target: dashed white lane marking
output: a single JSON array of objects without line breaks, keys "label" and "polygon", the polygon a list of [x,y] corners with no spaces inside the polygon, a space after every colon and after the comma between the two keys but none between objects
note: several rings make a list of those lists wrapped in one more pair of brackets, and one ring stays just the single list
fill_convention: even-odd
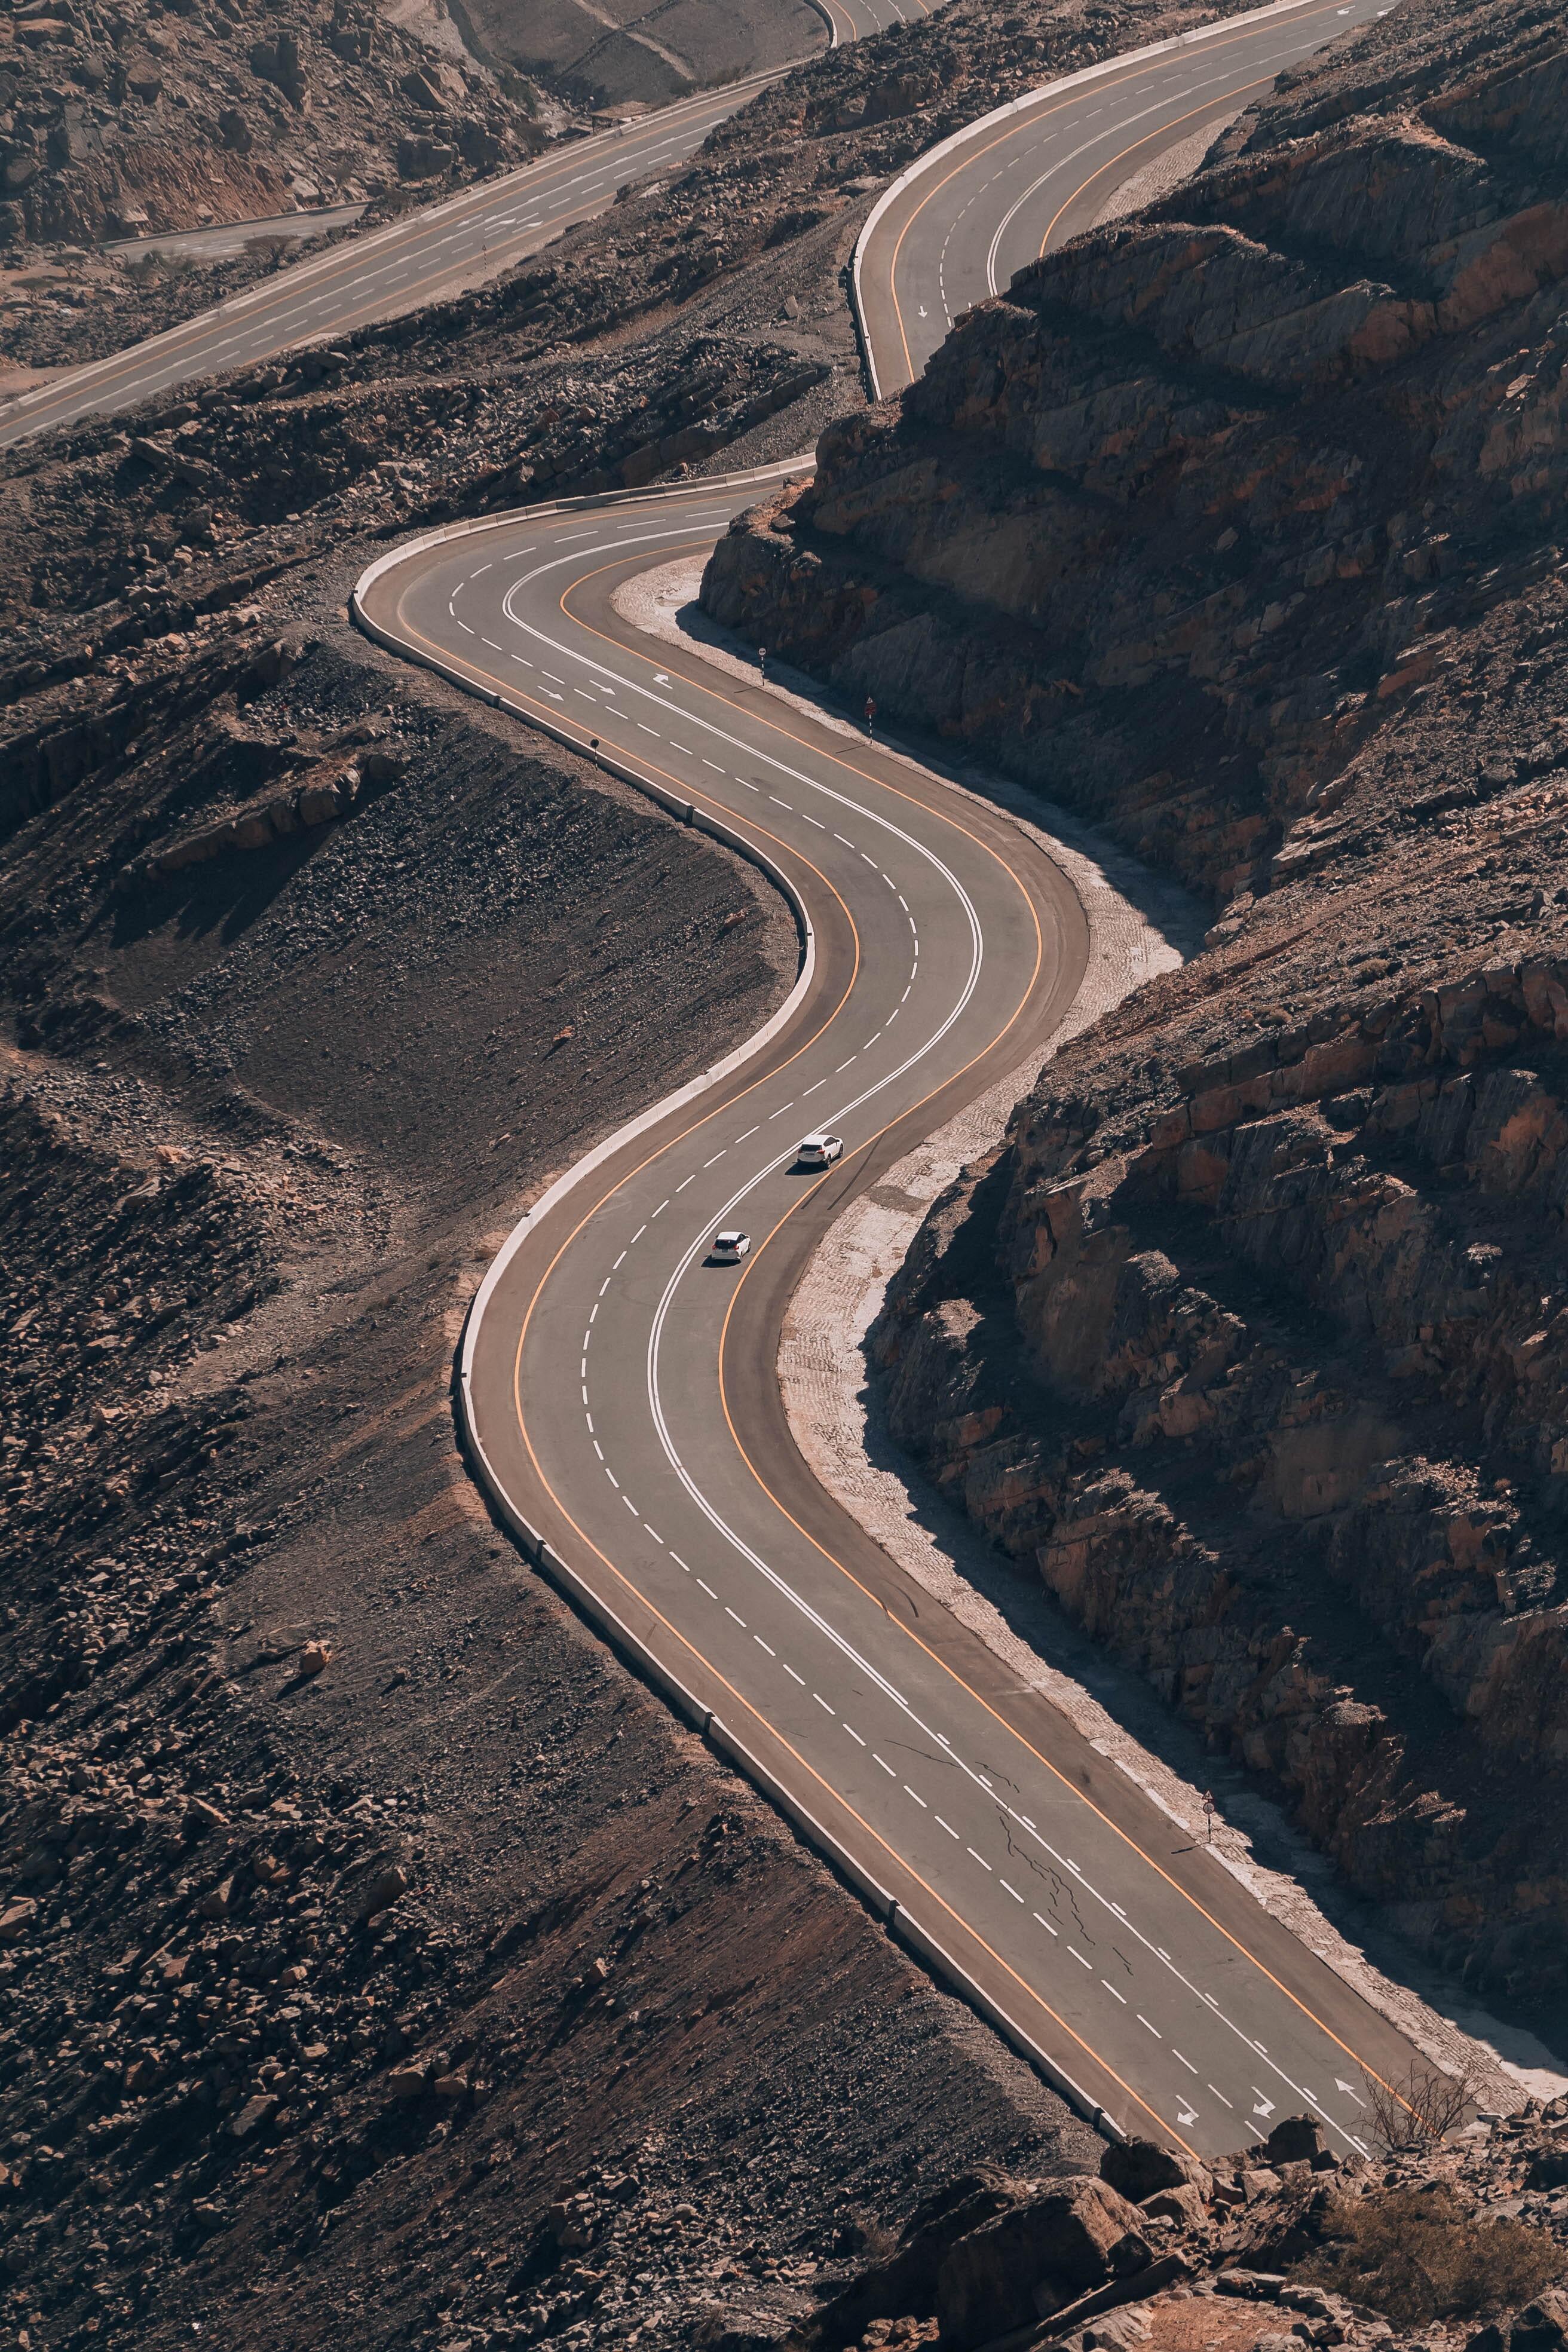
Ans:
[{"label": "dashed white lane marking", "polygon": [[795,813],[792,804],[783,800],[778,796],[771,793],[767,795],[771,803],[784,809],[791,814]]},{"label": "dashed white lane marking", "polygon": [[702,763],[721,776],[727,773],[719,764],[704,757]]},{"label": "dashed white lane marking", "polygon": [[1191,2072],[1195,2075],[1200,2072],[1195,2065],[1173,2045],[1171,2045],[1174,2056]]},{"label": "dashed white lane marking", "polygon": [[1101,1977],[1100,1981],[1106,1990],[1123,2006],[1127,2005],[1126,1997],[1121,1993],[1107,1979]]},{"label": "dashed white lane marking", "polygon": [[776,1654],[767,1643],[759,1635],[753,1635],[754,1642],[771,1657],[776,1658]]},{"label": "dashed white lane marking", "polygon": [[828,829],[821,821],[810,815],[806,813],[801,812],[805,822],[819,829],[825,830]]},{"label": "dashed white lane marking", "polygon": [[659,1215],[669,1204],[669,1197],[666,1197],[652,1213],[648,1221],[650,1223]]},{"label": "dashed white lane marking", "polygon": [[674,739],[670,739],[670,749],[688,757],[693,756],[689,747],[682,746],[676,742]]},{"label": "dashed white lane marking", "polygon": [[1031,1914],[1036,1921],[1049,1934],[1059,1940],[1059,1930],[1037,1912]]},{"label": "dashed white lane marking", "polygon": [[993,1874],[993,1865],[970,1845],[966,1850],[989,1874]]},{"label": "dashed white lane marking", "polygon": [[717,1600],[718,1596],[714,1590],[699,1575],[696,1580],[699,1585],[709,1596]]},{"label": "dashed white lane marking", "polygon": [[725,1156],[726,1147],[714,1154],[712,1158],[703,1163],[704,1170],[715,1165],[719,1160]]},{"label": "dashed white lane marking", "polygon": [[760,1131],[760,1122],[759,1124],[735,1139],[737,1144],[744,1142]]},{"label": "dashed white lane marking", "polygon": [[1142,2012],[1137,2012],[1137,2021],[1157,2039],[1163,2040],[1163,2036],[1158,2030]]},{"label": "dashed white lane marking", "polygon": [[1211,2082],[1206,2086],[1215,2097],[1220,2099],[1221,2103],[1234,2111],[1233,2103],[1215,2088]]},{"label": "dashed white lane marking", "polygon": [[1005,1879],[999,1877],[998,1883],[1003,1888],[1016,1902],[1022,1905],[1025,1898]]},{"label": "dashed white lane marking", "polygon": [[831,1717],[836,1717],[836,1711],[826,1698],[817,1693],[813,1692],[813,1696],[816,1702]]},{"label": "dashed white lane marking", "polygon": [[959,1834],[942,1816],[933,1814],[933,1818],[937,1823],[954,1840],[958,1840]]},{"label": "dashed white lane marking", "polygon": [[674,1563],[685,1572],[691,1573],[688,1563],[672,1550],[669,1555]]},{"label": "dashed white lane marking", "polygon": [[724,1604],[725,1612],[742,1630],[746,1630],[745,1621],[728,1604]]},{"label": "dashed white lane marking", "polygon": [[676,1195],[686,1189],[689,1184],[695,1181],[695,1175],[697,1171],[693,1171],[675,1188]]},{"label": "dashed white lane marking", "polygon": [[1092,1970],[1092,1963],[1085,1957],[1069,1945],[1067,1948],[1072,1958],[1088,1969]]},{"label": "dashed white lane marking", "polygon": [[870,1751],[873,1759],[889,1776],[896,1779],[897,1775],[893,1768],[875,1751]]},{"label": "dashed white lane marking", "polygon": [[620,1491],[620,1483],[606,1463],[605,1465],[606,1476],[618,1492]]},{"label": "dashed white lane marking", "polygon": [[621,1498],[626,1507],[635,1516],[640,1516],[637,1511],[637,1507],[623,1493]]},{"label": "dashed white lane marking", "polygon": [[927,1801],[922,1797],[909,1783],[903,1783],[904,1790],[924,1810],[930,1810]]},{"label": "dashed white lane marking", "polygon": [[665,1549],[664,1540],[646,1519],[643,1523],[646,1530],[656,1543]]},{"label": "dashed white lane marking", "polygon": [[793,1677],[802,1687],[805,1686],[805,1678],[785,1662],[781,1662],[784,1665],[784,1670]]}]

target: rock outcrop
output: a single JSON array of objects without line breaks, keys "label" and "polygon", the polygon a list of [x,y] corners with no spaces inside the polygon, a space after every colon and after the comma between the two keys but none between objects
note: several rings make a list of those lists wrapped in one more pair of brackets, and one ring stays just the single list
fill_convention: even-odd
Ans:
[{"label": "rock outcrop", "polygon": [[[900,719],[980,748],[1016,775],[1090,812],[1139,848],[1226,898],[1304,871],[1344,824],[1340,781],[1352,757],[1397,729],[1415,698],[1453,671],[1468,623],[1526,555],[1549,564],[1568,473],[1567,170],[1554,96],[1568,70],[1559,22],[1512,0],[1462,11],[1450,0],[1410,0],[1326,64],[1285,78],[1286,89],[1230,135],[1231,154],[1143,215],[1084,236],[1016,275],[1007,294],[966,314],[903,400],[842,421],[822,438],[816,478],[738,523],[713,556],[703,593],[709,611]],[[1530,758],[1533,746],[1499,725],[1500,760]]]},{"label": "rock outcrop", "polygon": [[[915,2210],[890,2258],[865,2268],[812,2320],[750,2341],[775,2352],[894,2352],[931,2344],[940,2352],[1188,2352],[1194,2344],[1237,2352],[1295,2352],[1297,2347],[1449,2344],[1467,2352],[1562,2352],[1568,2340],[1568,2298],[1555,2284],[1568,2263],[1568,2202],[1520,2192],[1534,2168],[1562,2154],[1566,2108],[1532,2102],[1500,2127],[1479,2123],[1447,2137],[1426,2133],[1388,2162],[1333,2155],[1313,2118],[1294,2115],[1215,2172],[1127,2205],[1106,2182],[1168,2167],[1164,2152],[1143,2141],[1105,2150],[1100,2179],[1057,2186],[991,2174],[956,2178]],[[1091,2284],[1064,2302],[1054,2253],[1058,2216],[1094,2211],[1097,2189],[1125,2231],[1077,2265]],[[954,2295],[955,2282],[984,2279],[986,2292],[970,2301]]]},{"label": "rock outcrop", "polygon": [[1073,1043],[1016,1115],[1005,1146],[935,1211],[873,1335],[893,1432],[987,1531],[1219,1747],[1268,1776],[1346,1872],[1437,1955],[1503,1997],[1560,1993],[1568,1920],[1568,1587],[1561,1579],[1568,1485],[1568,1078],[1562,824],[1568,803],[1562,498],[1568,478],[1568,155],[1553,96],[1568,69],[1560,20],[1528,6],[1412,0],[1339,52],[1292,75],[1188,187],[1037,264],[961,323],[904,400],[830,428],[816,481],[739,522],[713,555],[703,596],[716,616],[1073,803],[1219,902],[1206,954]]},{"label": "rock outcrop", "polygon": [[400,143],[420,134],[443,145],[442,172],[462,176],[523,159],[543,142],[531,91],[521,78],[432,53],[389,12],[357,0],[284,0],[256,23],[235,0],[183,0],[166,8],[134,0],[62,0],[58,6],[24,3],[0,17],[0,246],[113,237],[270,215],[375,194],[400,177],[432,177],[431,168],[403,169]]}]

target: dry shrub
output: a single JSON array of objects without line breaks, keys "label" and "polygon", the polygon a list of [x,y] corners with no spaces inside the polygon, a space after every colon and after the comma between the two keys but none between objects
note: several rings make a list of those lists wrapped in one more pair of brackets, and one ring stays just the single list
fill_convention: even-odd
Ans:
[{"label": "dry shrub", "polygon": [[1377,2137],[1392,2150],[1414,2149],[1440,2139],[1461,2120],[1468,2106],[1474,2103],[1475,2088],[1468,2071],[1447,2074],[1419,2061],[1413,2061],[1407,2075],[1390,2084],[1376,2076],[1365,2075],[1371,2125]]},{"label": "dry shrub", "polygon": [[1300,2274],[1383,2313],[1398,2325],[1419,2326],[1451,2317],[1471,2317],[1526,2304],[1561,2275],[1564,2266],[1564,2252],[1548,2233],[1506,2216],[1490,2221],[1473,2215],[1449,2187],[1438,2185],[1424,2189],[1396,2189],[1363,2197],[1336,2195],[1325,2214],[1326,2245],[1302,2267]]}]

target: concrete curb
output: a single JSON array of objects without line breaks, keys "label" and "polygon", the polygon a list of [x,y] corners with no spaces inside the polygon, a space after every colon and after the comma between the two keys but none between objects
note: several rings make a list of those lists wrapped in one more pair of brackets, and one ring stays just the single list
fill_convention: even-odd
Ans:
[{"label": "concrete curb", "polygon": [[1130,50],[1045,84],[978,118],[927,151],[891,183],[874,205],[857,239],[852,266],[852,300],[860,343],[866,361],[873,402],[884,397],[867,322],[862,287],[862,266],[871,236],[892,204],[902,192],[977,132],[1028,110],[1048,96],[1095,81],[1139,61],[1200,45],[1235,28],[1285,16],[1310,4],[1310,0],[1271,0],[1268,5],[1231,16],[1194,30]]}]

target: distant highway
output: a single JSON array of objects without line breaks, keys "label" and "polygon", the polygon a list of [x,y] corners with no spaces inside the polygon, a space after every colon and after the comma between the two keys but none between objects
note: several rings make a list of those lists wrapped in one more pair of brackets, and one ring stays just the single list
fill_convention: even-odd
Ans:
[{"label": "distant highway", "polygon": [[[412,213],[395,223],[280,270],[255,288],[163,333],[98,362],[70,371],[0,409],[0,448],[87,415],[129,408],[150,395],[398,314],[510,268],[607,206],[626,183],[689,159],[710,131],[775,78],[763,75],[671,105],[630,126],[567,143],[521,168]],[[840,14],[850,7],[868,23],[870,0],[832,0]]]},{"label": "distant highway", "polygon": [[[387,641],[726,824],[775,866],[810,919],[806,980],[781,1027],[710,1088],[668,1105],[522,1226],[486,1284],[464,1347],[467,1412],[492,1487],[599,1601],[889,1898],[920,1948],[941,1948],[1093,2114],[1211,2156],[1264,2136],[1283,2113],[1315,2112],[1342,2155],[1365,2145],[1369,2074],[1402,2079],[1413,2054],[1397,2032],[1252,1899],[1191,1831],[1184,1831],[892,1562],[806,1470],[784,1420],[775,1368],[782,1318],[811,1252],[848,1200],[1050,1037],[1075,995],[1089,948],[1084,914],[1059,868],[1000,810],[629,626],[613,609],[616,583],[679,554],[700,555],[767,483],[751,476],[629,499],[578,501],[411,550],[361,590],[366,620]],[[843,1160],[822,1173],[798,1164],[797,1139],[820,1128],[845,1139]],[[752,1244],[739,1266],[710,1262],[714,1233],[741,1227]]]}]

